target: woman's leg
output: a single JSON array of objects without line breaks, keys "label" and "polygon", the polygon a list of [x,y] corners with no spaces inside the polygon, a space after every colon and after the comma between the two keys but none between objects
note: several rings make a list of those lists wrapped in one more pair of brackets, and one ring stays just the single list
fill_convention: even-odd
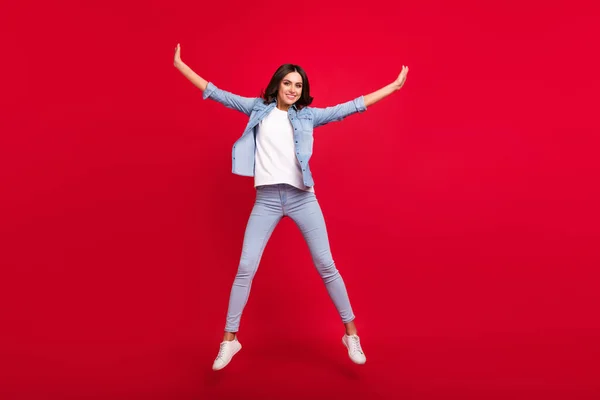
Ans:
[{"label": "woman's leg", "polygon": [[326,225],[322,211],[314,193],[291,188],[289,190],[293,193],[284,209],[285,214],[292,218],[301,231],[308,246],[315,266],[320,275],[345,327],[347,335],[356,335],[356,328],[354,322],[355,317],[350,303],[345,284],[332,258]]},{"label": "woman's leg", "polygon": [[224,336],[220,346],[219,352],[213,364],[213,370],[219,370],[228,365],[234,355],[241,349],[241,345],[235,336],[239,328],[241,316],[249,296],[252,281],[257,270],[265,247],[274,229],[282,217],[281,203],[276,188],[268,187],[264,188],[257,188],[257,194],[256,201],[248,221],[244,237],[242,252],[236,276],[231,289]]},{"label": "woman's leg", "polygon": [[327,290],[336,307],[345,327],[346,333],[342,338],[342,342],[348,351],[349,359],[358,364],[364,364],[366,360],[354,322],[354,316],[344,282],[334,263],[330,249],[327,231],[322,211],[314,193],[291,189],[289,190],[295,194],[290,195],[291,200],[284,208],[284,214],[289,216],[295,221],[302,233],[309,247],[315,265],[325,284]]},{"label": "woman's leg", "polygon": [[283,215],[279,199],[278,192],[275,187],[257,188],[257,197],[246,227],[238,270],[231,289],[226,322],[224,340],[233,340],[239,328],[242,312],[248,300],[252,282],[258,268],[263,252],[272,233]]}]

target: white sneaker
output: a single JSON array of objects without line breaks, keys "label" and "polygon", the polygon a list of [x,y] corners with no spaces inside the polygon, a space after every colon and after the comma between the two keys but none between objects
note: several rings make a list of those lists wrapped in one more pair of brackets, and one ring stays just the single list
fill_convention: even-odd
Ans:
[{"label": "white sneaker", "polygon": [[342,343],[347,347],[349,356],[352,361],[357,364],[364,364],[366,361],[366,357],[361,347],[359,337],[356,335],[347,336],[349,335],[344,335],[342,339]]},{"label": "white sneaker", "polygon": [[227,366],[235,354],[241,350],[242,347],[237,338],[232,341],[225,341],[221,342],[219,352],[213,364],[212,369],[216,371],[222,369]]}]

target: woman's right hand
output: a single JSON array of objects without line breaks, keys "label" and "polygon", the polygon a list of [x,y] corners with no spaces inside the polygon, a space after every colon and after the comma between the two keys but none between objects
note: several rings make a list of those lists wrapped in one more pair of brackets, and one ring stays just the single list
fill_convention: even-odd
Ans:
[{"label": "woman's right hand", "polygon": [[174,60],[174,66],[177,67],[182,64],[182,62],[180,54],[180,44],[178,43],[175,49]]}]

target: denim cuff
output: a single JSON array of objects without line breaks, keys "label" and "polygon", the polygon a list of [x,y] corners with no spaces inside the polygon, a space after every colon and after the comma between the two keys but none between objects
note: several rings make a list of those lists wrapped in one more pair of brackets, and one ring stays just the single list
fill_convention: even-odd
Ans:
[{"label": "denim cuff", "polygon": [[363,112],[367,110],[367,108],[364,101],[364,96],[360,96],[353,101],[356,108],[358,112]]},{"label": "denim cuff", "polygon": [[208,83],[206,88],[203,92],[203,100],[207,99],[217,88],[216,87],[213,83],[209,82]]}]

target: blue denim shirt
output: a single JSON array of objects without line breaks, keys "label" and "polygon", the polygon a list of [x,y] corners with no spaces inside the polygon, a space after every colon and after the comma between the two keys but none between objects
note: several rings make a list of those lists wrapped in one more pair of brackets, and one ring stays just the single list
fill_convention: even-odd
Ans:
[{"label": "blue denim shirt", "polygon": [[[255,139],[257,126],[270,112],[276,105],[276,100],[266,105],[262,98],[251,98],[239,96],[217,88],[213,83],[209,82],[203,94],[203,99],[210,98],[230,108],[244,113],[249,116],[249,120],[241,137],[234,143],[232,151],[232,173],[243,176],[254,176],[256,143]],[[313,149],[313,129],[334,121],[340,121],[346,117],[357,112],[363,112],[367,109],[364,102],[365,97],[361,96],[353,100],[332,107],[322,108],[304,107],[299,111],[294,104],[288,111],[288,117],[292,125],[297,159],[301,166],[304,185],[311,188],[314,184],[309,164]]]}]

